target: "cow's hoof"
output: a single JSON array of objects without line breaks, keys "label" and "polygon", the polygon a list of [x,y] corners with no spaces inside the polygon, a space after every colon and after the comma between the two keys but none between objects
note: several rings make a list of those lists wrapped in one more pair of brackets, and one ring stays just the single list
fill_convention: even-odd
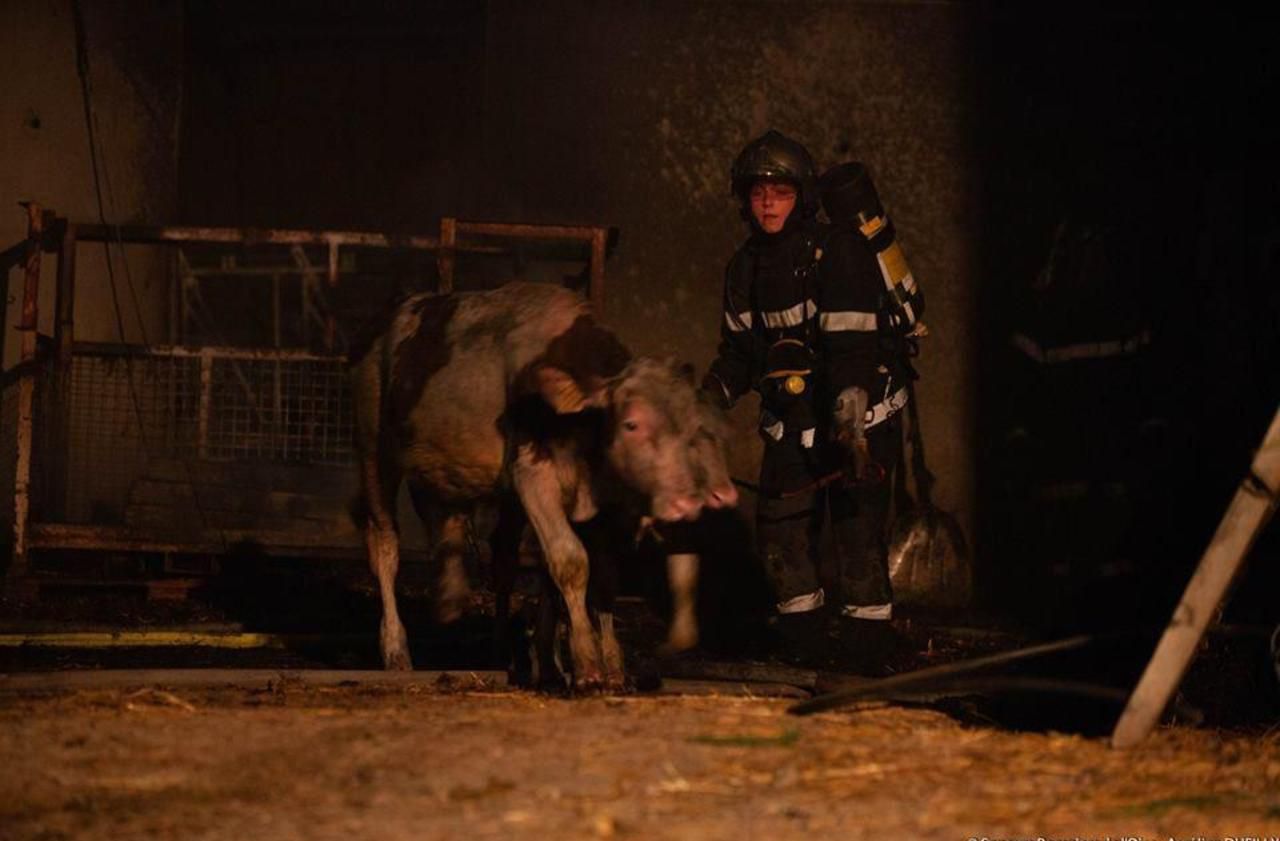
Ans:
[{"label": "cow's hoof", "polygon": [[659,655],[665,657],[671,657],[693,648],[697,645],[699,640],[696,626],[692,628],[679,628],[673,627],[666,641],[660,644],[657,649]]},{"label": "cow's hoof", "polygon": [[594,694],[599,694],[606,689],[607,685],[603,675],[598,672],[588,672],[580,676],[575,675],[573,687],[575,694],[585,695]]},{"label": "cow's hoof", "polygon": [[613,695],[629,694],[634,691],[634,686],[627,675],[618,675],[610,674],[605,677],[603,691]]},{"label": "cow's hoof", "polygon": [[662,659],[670,659],[676,657],[693,647],[674,644],[670,640],[660,644],[656,647],[655,654]]},{"label": "cow's hoof", "polygon": [[384,669],[390,671],[412,671],[413,667],[410,656],[407,649],[384,652]]}]

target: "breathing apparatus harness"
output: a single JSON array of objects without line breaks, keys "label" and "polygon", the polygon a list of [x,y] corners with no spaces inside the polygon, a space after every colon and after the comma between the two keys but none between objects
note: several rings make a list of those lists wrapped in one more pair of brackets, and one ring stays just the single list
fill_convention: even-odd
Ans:
[{"label": "breathing apparatus harness", "polygon": [[832,223],[839,226],[850,225],[856,228],[875,254],[885,285],[886,294],[877,315],[879,336],[896,339],[894,349],[906,368],[909,381],[918,378],[908,359],[918,356],[918,340],[928,334],[927,327],[920,320],[924,310],[924,297],[914,279],[902,250],[896,239],[896,232],[883,207],[866,166],[857,162],[847,162],[828,169],[819,179],[823,207]]},{"label": "breathing apparatus harness", "polygon": [[[798,245],[808,256],[792,271],[801,295],[801,323],[804,329],[804,338],[784,338],[770,343],[743,321],[739,313],[743,311],[733,299],[730,280],[727,275],[723,289],[724,310],[735,332],[748,334],[753,348],[752,358],[764,360],[764,371],[755,385],[762,398],[761,432],[774,442],[781,441],[787,429],[799,430],[801,448],[811,454],[817,439],[817,426],[812,407],[813,374],[816,366],[815,314],[810,309],[822,252],[817,231],[798,234],[803,239]],[[758,260],[751,259],[752,290],[756,288],[759,269]]]},{"label": "breathing apparatus harness", "polygon": [[[822,206],[834,226],[853,225],[875,253],[886,291],[877,315],[878,335],[893,345],[891,355],[900,362],[908,384],[919,376],[909,360],[918,355],[918,340],[929,333],[920,318],[925,304],[864,164],[849,162],[829,168],[818,180]],[[801,287],[803,340],[788,338],[769,344],[739,316],[743,310],[734,303],[728,275],[723,288],[724,311],[735,331],[749,335],[756,357],[765,359],[765,370],[757,386],[765,405],[761,429],[776,441],[781,439],[788,421],[801,424],[801,445],[811,454],[816,426],[812,413],[811,401],[816,353],[816,322],[809,310],[823,249],[816,236],[807,233],[805,246],[811,257],[793,271]],[[864,481],[881,481],[886,473],[882,465],[870,463],[852,469],[846,468],[820,478],[802,488],[773,496],[789,497],[862,475]],[[767,492],[750,483],[737,483],[762,494]],[[773,416],[770,404],[787,416],[780,419]],[[756,268],[753,263],[753,287]]]}]

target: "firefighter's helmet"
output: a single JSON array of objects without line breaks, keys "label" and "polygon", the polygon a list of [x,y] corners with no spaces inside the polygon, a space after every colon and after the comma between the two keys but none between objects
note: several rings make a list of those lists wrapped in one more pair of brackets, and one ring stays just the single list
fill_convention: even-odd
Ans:
[{"label": "firefighter's helmet", "polygon": [[803,145],[775,130],[771,130],[746,145],[735,159],[731,171],[731,191],[746,205],[749,200],[750,187],[759,179],[770,178],[788,181],[795,185],[799,193],[797,208],[805,219],[816,215],[819,205],[815,168],[812,157]]}]

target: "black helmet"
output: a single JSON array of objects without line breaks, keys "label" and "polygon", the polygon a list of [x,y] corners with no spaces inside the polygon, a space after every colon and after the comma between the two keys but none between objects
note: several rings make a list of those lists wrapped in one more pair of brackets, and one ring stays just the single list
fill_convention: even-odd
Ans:
[{"label": "black helmet", "polygon": [[817,213],[819,202],[813,159],[803,145],[774,130],[770,130],[744,147],[735,160],[731,170],[732,192],[746,204],[751,185],[760,178],[774,178],[794,182],[800,194],[798,203],[804,217],[812,217]]}]

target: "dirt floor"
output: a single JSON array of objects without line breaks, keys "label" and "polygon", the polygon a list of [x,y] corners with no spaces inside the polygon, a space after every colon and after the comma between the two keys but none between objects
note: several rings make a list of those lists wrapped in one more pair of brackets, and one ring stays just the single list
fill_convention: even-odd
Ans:
[{"label": "dirt floor", "polygon": [[800,718],[786,714],[787,701],[738,696],[559,698],[480,686],[314,687],[283,682],[264,689],[134,689],[0,696],[0,839],[147,838],[256,839],[635,838],[639,839],[934,838],[1261,838],[1280,836],[1280,730],[1227,733],[1171,726],[1131,752],[1113,752],[1102,740],[1050,733],[1028,734],[964,725],[935,710],[880,706]]}]

